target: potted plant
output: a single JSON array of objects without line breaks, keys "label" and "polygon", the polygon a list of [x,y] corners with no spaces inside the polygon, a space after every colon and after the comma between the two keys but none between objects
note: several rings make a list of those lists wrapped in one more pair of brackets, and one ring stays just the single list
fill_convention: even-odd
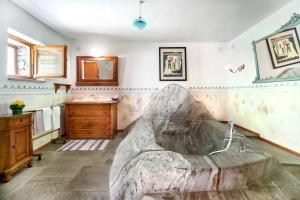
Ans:
[{"label": "potted plant", "polygon": [[21,115],[23,111],[23,109],[25,106],[24,102],[20,100],[15,100],[17,101],[12,102],[10,106],[11,111],[12,109],[12,114],[15,115]]}]

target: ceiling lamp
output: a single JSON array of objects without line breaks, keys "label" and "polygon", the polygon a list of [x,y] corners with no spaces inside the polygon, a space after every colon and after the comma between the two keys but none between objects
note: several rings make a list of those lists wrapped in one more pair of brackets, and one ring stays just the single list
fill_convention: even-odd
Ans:
[{"label": "ceiling lamp", "polygon": [[146,28],[148,24],[146,20],[142,18],[141,13],[142,12],[141,9],[143,3],[145,3],[145,1],[141,0],[139,0],[139,8],[140,14],[138,18],[134,19],[133,23],[132,23],[134,27],[135,27],[140,30],[142,30]]}]

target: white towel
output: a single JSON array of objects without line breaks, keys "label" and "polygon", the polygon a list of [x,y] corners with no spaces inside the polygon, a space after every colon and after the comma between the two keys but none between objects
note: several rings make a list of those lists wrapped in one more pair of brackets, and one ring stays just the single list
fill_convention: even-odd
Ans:
[{"label": "white towel", "polygon": [[60,106],[55,106],[57,107],[53,107],[52,110],[52,129],[55,130],[60,128],[60,119],[61,111]]},{"label": "white towel", "polygon": [[39,134],[44,132],[43,114],[43,111],[36,111],[34,114],[34,133],[33,133],[34,135]]},{"label": "white towel", "polygon": [[44,128],[44,132],[51,131],[52,129],[52,109],[48,107],[47,108],[43,108],[43,120]]}]

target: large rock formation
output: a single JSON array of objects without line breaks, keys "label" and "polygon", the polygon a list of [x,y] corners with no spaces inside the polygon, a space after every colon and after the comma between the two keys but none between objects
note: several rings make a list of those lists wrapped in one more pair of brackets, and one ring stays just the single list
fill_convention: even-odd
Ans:
[{"label": "large rock formation", "polygon": [[229,150],[224,153],[207,156],[211,151],[222,149],[227,143],[223,140],[228,127],[227,126],[212,119],[210,114],[203,104],[194,100],[189,91],[177,85],[169,85],[160,91],[151,101],[143,117],[139,119],[129,131],[128,135],[118,147],[110,172],[110,195],[112,200],[141,200],[146,194],[173,192],[188,192],[218,190],[225,190],[243,187],[248,183],[259,180],[262,177],[271,173],[273,168],[277,167],[277,160],[273,159],[269,154],[263,152],[246,140],[247,149],[245,153],[239,153],[240,143],[233,142]]}]

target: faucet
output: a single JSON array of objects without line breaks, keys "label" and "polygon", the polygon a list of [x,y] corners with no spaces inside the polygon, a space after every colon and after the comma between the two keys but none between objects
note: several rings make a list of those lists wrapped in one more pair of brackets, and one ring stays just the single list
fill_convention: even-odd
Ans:
[{"label": "faucet", "polygon": [[233,121],[229,121],[228,123],[230,127],[230,129],[229,131],[225,133],[225,137],[224,141],[228,141],[227,146],[222,150],[214,151],[208,154],[211,155],[218,153],[224,152],[228,150],[233,140],[235,140],[240,141],[239,152],[245,152],[245,147],[244,142],[245,136],[241,134],[237,134],[236,131],[235,129],[234,131],[234,125]]},{"label": "faucet", "polygon": [[236,130],[233,130],[232,137],[230,140],[230,133],[228,132],[226,132],[224,141],[230,141],[228,140],[234,141],[238,141],[240,142],[239,147],[239,152],[245,152],[245,146],[244,142],[245,136],[242,134],[240,134],[236,133]]},{"label": "faucet", "polygon": [[228,138],[228,142],[226,147],[222,150],[214,151],[210,153],[209,152],[209,156],[214,154],[224,152],[228,150],[232,141],[233,137],[234,129],[233,130],[234,126],[233,121],[229,121],[228,123],[230,127],[230,131],[225,133],[225,139],[223,140],[227,140]]}]

